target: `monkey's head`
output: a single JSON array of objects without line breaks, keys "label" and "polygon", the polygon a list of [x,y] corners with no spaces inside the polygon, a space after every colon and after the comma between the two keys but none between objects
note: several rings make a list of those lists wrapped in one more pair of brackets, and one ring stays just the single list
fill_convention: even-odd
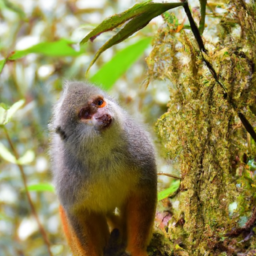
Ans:
[{"label": "monkey's head", "polygon": [[117,126],[116,121],[121,115],[119,106],[101,90],[97,87],[79,82],[70,82],[65,85],[64,91],[56,107],[54,113],[53,124],[57,132],[63,140],[67,140],[71,137],[82,140],[87,139],[95,139],[95,137],[100,136]]}]

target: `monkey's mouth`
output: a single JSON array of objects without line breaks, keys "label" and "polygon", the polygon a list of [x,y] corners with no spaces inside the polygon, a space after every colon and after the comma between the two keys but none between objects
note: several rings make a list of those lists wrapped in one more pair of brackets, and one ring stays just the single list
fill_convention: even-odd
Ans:
[{"label": "monkey's mouth", "polygon": [[97,121],[97,128],[101,130],[101,129],[105,129],[109,127],[111,125],[112,121],[112,117],[110,115],[106,114],[95,118]]}]

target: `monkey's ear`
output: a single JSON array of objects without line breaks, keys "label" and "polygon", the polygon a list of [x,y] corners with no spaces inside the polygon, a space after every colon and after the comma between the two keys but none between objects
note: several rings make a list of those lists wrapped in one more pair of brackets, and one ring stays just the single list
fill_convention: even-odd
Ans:
[{"label": "monkey's ear", "polygon": [[55,130],[56,133],[59,134],[62,140],[66,140],[68,138],[65,132],[61,127],[62,126],[57,126],[57,128]]},{"label": "monkey's ear", "polygon": [[65,96],[68,92],[70,87],[71,87],[72,82],[67,80],[65,80],[63,84],[62,93],[63,96],[65,97]]}]

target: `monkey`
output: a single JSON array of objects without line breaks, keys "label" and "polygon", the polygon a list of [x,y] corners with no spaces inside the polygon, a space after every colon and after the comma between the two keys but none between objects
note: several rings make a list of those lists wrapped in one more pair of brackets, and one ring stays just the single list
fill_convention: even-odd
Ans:
[{"label": "monkey", "polygon": [[55,130],[51,136],[50,154],[52,159],[53,179],[60,203],[59,210],[64,234],[73,254],[79,256],[103,256],[112,232],[117,230],[123,244],[126,255],[137,256],[148,256],[146,250],[151,238],[156,207],[157,193],[156,165],[154,147],[149,135],[140,124],[136,123],[106,92],[88,82],[66,82],[61,96],[54,107],[51,125]]}]

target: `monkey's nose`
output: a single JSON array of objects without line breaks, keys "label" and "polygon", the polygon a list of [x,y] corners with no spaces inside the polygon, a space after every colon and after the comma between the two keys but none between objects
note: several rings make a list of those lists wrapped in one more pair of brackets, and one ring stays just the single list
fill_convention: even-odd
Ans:
[{"label": "monkey's nose", "polygon": [[90,112],[93,114],[97,113],[98,109],[94,104],[91,104],[90,107]]},{"label": "monkey's nose", "polygon": [[96,118],[96,119],[98,123],[98,128],[102,129],[105,128],[109,127],[112,122],[112,118],[109,114],[105,114],[103,115]]}]

